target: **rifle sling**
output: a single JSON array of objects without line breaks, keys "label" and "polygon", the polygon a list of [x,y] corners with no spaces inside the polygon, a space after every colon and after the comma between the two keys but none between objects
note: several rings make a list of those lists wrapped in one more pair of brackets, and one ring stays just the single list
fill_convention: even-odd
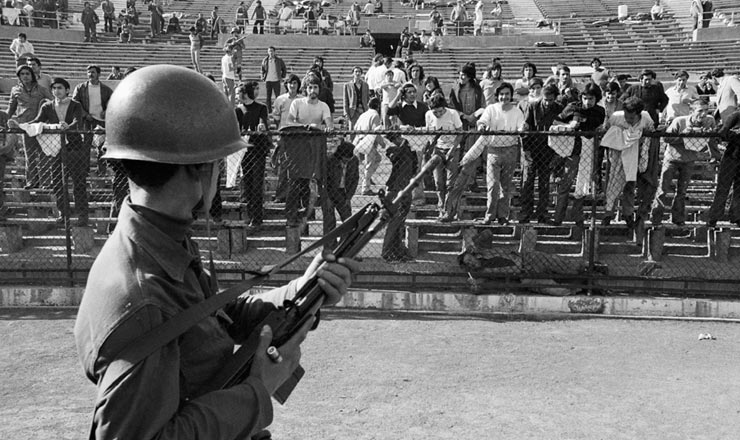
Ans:
[{"label": "rifle sling", "polygon": [[[208,298],[201,302],[192,306],[156,327],[141,335],[132,341],[113,358],[124,360],[129,367],[119,371],[119,376],[128,373],[134,366],[159,349],[183,334],[190,328],[208,316],[216,312],[227,304],[233,301],[246,291],[268,279],[271,275],[278,272],[301,256],[337,239],[356,226],[361,214],[365,212],[367,207],[365,207],[339,226],[305,249],[284,260],[277,265],[264,267],[251,278],[244,281]],[[106,378],[107,383],[112,384],[118,378]],[[212,277],[217,276],[213,272]]]}]

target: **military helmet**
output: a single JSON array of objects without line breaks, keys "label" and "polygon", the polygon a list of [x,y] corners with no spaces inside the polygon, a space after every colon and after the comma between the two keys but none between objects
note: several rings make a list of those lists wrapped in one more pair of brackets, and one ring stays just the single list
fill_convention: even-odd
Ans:
[{"label": "military helmet", "polygon": [[111,97],[106,110],[106,152],[101,158],[108,159],[124,159],[184,165],[209,162],[222,158],[248,146],[241,138],[234,108],[223,92],[208,78],[187,68],[170,65],[154,65],[139,69],[121,81]]}]

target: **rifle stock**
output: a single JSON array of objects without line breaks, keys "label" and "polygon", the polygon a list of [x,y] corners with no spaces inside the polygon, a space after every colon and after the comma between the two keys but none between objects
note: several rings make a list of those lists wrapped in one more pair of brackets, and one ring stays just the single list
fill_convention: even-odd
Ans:
[{"label": "rifle stock", "polygon": [[[239,384],[247,378],[259,343],[261,330],[264,325],[269,325],[273,332],[272,345],[279,347],[290,339],[310,317],[317,314],[325,299],[325,294],[318,283],[318,276],[314,273],[296,294],[293,300],[286,301],[283,307],[273,311],[257,325],[241,346],[225,364],[218,375],[210,381],[209,389],[223,389]],[[354,228],[342,239],[332,253],[338,258],[345,257],[354,258],[386,224],[395,213],[397,204],[401,198],[410,193],[423,177],[428,172],[438,165],[442,159],[439,155],[434,155],[392,202],[382,200],[383,208],[374,203],[368,204],[346,221],[355,224]],[[272,396],[281,404],[285,402],[305,372],[300,365],[293,374]]]}]

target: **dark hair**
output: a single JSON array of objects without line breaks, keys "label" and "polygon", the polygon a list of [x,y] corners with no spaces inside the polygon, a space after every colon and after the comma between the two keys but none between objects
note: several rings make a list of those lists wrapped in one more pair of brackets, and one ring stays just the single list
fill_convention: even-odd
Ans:
[{"label": "dark hair", "polygon": [[600,87],[594,83],[588,83],[586,85],[581,93],[581,96],[591,96],[595,97],[597,102],[602,99],[602,92]]},{"label": "dark hair", "polygon": [[511,83],[506,82],[502,82],[495,90],[495,96],[498,96],[503,89],[508,89],[513,97],[514,93],[514,88]]},{"label": "dark hair", "polygon": [[623,105],[623,111],[631,113],[641,114],[644,109],[644,103],[640,98],[632,96],[624,100]]},{"label": "dark hair", "polygon": [[20,39],[21,37],[27,39],[27,35],[24,33],[19,33],[18,36]]},{"label": "dark hair", "polygon": [[438,93],[433,93],[429,101],[429,108],[432,109],[443,107],[447,107],[447,103],[445,98],[442,93],[436,94]]},{"label": "dark hair", "polygon": [[528,85],[530,88],[536,85],[539,85],[540,87],[544,87],[544,82],[541,78],[537,77],[534,77],[529,80]]},{"label": "dark hair", "polygon": [[361,74],[362,73],[364,72],[364,71],[362,67],[358,66],[353,66],[352,71],[353,74],[354,72],[354,71],[359,69]]},{"label": "dark hair", "polygon": [[559,75],[561,71],[570,74],[571,71],[569,67],[568,66],[563,64],[563,65],[558,66],[557,72],[558,74]]},{"label": "dark hair", "polygon": [[559,91],[558,87],[552,84],[550,84],[543,88],[543,95],[550,95],[556,97],[559,95]]},{"label": "dark hair", "polygon": [[607,83],[605,87],[605,92],[613,92],[619,94],[621,91],[621,87],[618,82],[612,81],[608,83]]},{"label": "dark hair", "polygon": [[33,82],[37,82],[37,79],[35,74],[33,70],[30,66],[23,64],[16,69],[16,76],[20,79],[20,75],[23,70],[27,70],[31,74]]},{"label": "dark hair", "polygon": [[724,75],[724,70],[721,68],[714,68],[709,74],[710,77],[719,78],[723,77]]},{"label": "dark hair", "polygon": [[321,78],[317,75],[312,73],[308,75],[304,78],[303,86],[307,88],[310,85],[317,85],[321,88]]},{"label": "dark hair", "polygon": [[368,108],[371,109],[378,111],[380,110],[380,105],[381,103],[379,98],[377,97],[372,97],[368,102]]},{"label": "dark hair", "polygon": [[469,63],[466,63],[461,67],[460,72],[467,76],[469,80],[474,80],[476,77],[476,67],[474,63],[467,62]]},{"label": "dark hair", "polygon": [[101,72],[101,70],[99,66],[95,65],[89,65],[86,68],[86,70],[94,69],[99,75]]},{"label": "dark hair", "polygon": [[270,46],[269,45],[268,50],[271,49],[274,51],[276,50],[274,46]]},{"label": "dark hair", "polygon": [[176,173],[181,165],[124,159],[120,162],[128,178],[140,187],[151,188],[157,188],[161,187],[169,181]]},{"label": "dark hair", "polygon": [[289,74],[284,81],[285,87],[287,92],[290,83],[294,82],[298,83],[299,88],[301,83],[299,76],[298,78],[298,76],[294,74]]},{"label": "dark hair", "polygon": [[524,74],[524,70],[527,68],[531,68],[533,71],[533,75],[536,75],[537,73],[537,66],[530,62],[525,62],[521,70],[522,77]]},{"label": "dark hair", "polygon": [[591,61],[590,65],[591,64],[595,63],[593,62],[598,62],[600,66],[602,64],[601,60],[597,57],[594,57]]},{"label": "dark hair", "polygon": [[656,74],[653,70],[647,69],[643,69],[641,72],[639,77],[641,78],[644,76],[648,76],[652,78],[652,79],[656,79]]},{"label": "dark hair", "polygon": [[26,60],[28,62],[35,62],[40,68],[42,65],[42,64],[39,58],[34,56],[30,56],[32,57],[27,57]]},{"label": "dark hair", "polygon": [[56,78],[53,78],[51,83],[50,86],[52,87],[56,84],[60,84],[66,88],[68,90],[70,89],[70,85],[68,81],[63,78],[59,77],[54,77]]},{"label": "dark hair", "polygon": [[126,69],[124,73],[124,78],[137,70],[137,68],[132,66]]},{"label": "dark hair", "polygon": [[435,87],[432,89],[439,89],[440,87],[439,80],[434,76],[429,76],[424,80],[423,84],[426,88],[426,86],[431,83]]},{"label": "dark hair", "polygon": [[242,95],[246,94],[250,99],[255,100],[255,90],[259,87],[259,83],[256,81],[247,81],[247,82],[240,84],[238,88],[238,94]]},{"label": "dark hair", "polygon": [[411,78],[412,76],[411,74],[414,69],[418,69],[419,71],[419,77],[420,81],[424,81],[425,79],[425,75],[423,67],[418,63],[412,63],[408,68],[408,77]]}]

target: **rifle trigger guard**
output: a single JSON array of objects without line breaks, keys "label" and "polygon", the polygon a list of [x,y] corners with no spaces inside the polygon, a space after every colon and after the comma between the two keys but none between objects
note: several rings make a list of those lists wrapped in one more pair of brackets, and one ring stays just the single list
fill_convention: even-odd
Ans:
[{"label": "rifle trigger guard", "polygon": [[283,308],[284,308],[286,312],[292,310],[292,309],[297,307],[296,303],[293,300],[287,299],[283,301]]}]

